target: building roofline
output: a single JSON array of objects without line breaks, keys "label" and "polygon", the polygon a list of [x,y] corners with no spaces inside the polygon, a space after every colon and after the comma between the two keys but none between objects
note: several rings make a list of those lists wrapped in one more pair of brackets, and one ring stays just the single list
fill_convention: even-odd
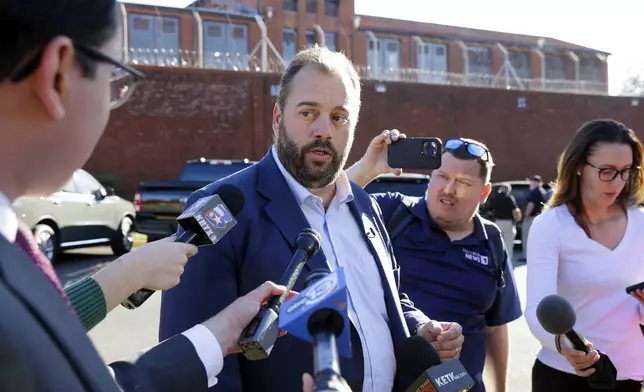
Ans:
[{"label": "building roofline", "polygon": [[[367,27],[362,25],[357,29],[360,31],[369,31],[387,34],[387,33],[405,36],[415,36],[442,39],[450,41],[460,40],[473,43],[486,44],[494,44],[498,42],[508,47],[536,49],[542,49],[548,51],[572,51],[576,53],[601,54],[608,57],[612,53],[564,41],[549,37],[541,37],[523,34],[504,32],[451,25],[447,25],[420,21],[408,20],[407,22],[414,24],[445,29],[459,29],[475,33],[493,34],[501,37],[505,36],[507,40],[487,38],[477,39],[473,37],[461,36],[457,34],[445,34],[428,32],[412,31],[405,29],[401,29],[386,27]],[[537,44],[531,44],[512,40],[511,36],[517,36],[530,39],[537,41],[542,38],[552,42],[541,47]],[[389,18],[377,16],[356,14],[355,16],[369,20],[389,21],[395,23],[406,20],[401,19]]]},{"label": "building roofline", "polygon": [[205,14],[222,16],[227,17],[232,17],[244,19],[255,20],[255,14],[249,13],[245,13],[233,11],[223,11],[214,9],[195,7],[191,4],[183,8],[180,8],[168,6],[158,6],[146,4],[132,3],[125,1],[120,2],[127,7],[132,7],[152,9],[169,10],[183,12],[190,12],[194,10],[198,11],[201,14]]}]

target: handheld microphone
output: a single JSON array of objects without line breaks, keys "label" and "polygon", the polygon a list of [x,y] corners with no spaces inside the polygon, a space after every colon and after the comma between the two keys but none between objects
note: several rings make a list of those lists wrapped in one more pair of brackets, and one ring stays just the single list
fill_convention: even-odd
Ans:
[{"label": "handheld microphone", "polygon": [[407,392],[461,392],[470,390],[476,384],[457,358],[442,362],[432,345],[420,336],[412,336],[403,341],[396,350],[397,369],[411,378],[417,377],[415,382],[407,389]]},{"label": "handheld microphone", "polygon": [[[576,322],[576,314],[571,304],[564,298],[558,295],[553,294],[543,298],[538,305],[536,311],[537,318],[539,322],[546,331],[554,335],[564,335],[572,345],[575,350],[581,351],[587,354],[590,351],[577,332],[573,329]],[[601,353],[602,358],[591,366],[596,371],[585,379],[593,388],[600,389],[614,389],[616,384],[616,369],[606,354]]]},{"label": "handheld microphone", "polygon": [[242,333],[238,342],[242,352],[248,360],[258,360],[267,358],[270,354],[279,334],[278,319],[280,308],[286,299],[298,278],[306,262],[317,253],[320,247],[321,238],[318,232],[306,227],[298,236],[295,242],[297,248],[278,284],[286,287],[286,291],[282,295],[271,297],[268,301],[260,310],[258,314],[249,324]]},{"label": "handheld microphone", "polygon": [[[237,224],[235,217],[243,210],[245,203],[244,193],[236,186],[229,184],[223,184],[215,190],[215,194],[197,200],[178,217],[177,221],[184,231],[176,238],[175,242],[188,243],[199,246],[206,245],[214,245]],[[155,291],[144,288],[132,294],[120,304],[124,307],[131,310],[140,307]]]},{"label": "handheld microphone", "polygon": [[351,356],[349,328],[345,328],[349,322],[348,316],[346,284],[343,269],[341,268],[331,273],[327,270],[316,269],[311,272],[307,278],[305,290],[285,303],[280,310],[280,328],[292,335],[306,341],[314,343],[314,367],[313,376],[315,380],[316,392],[336,392],[344,389],[340,387],[342,383],[339,359],[339,354],[347,357]]}]

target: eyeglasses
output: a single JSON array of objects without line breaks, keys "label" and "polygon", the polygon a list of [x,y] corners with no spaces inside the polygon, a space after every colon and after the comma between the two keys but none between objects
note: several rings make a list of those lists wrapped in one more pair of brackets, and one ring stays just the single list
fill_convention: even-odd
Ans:
[{"label": "eyeglasses", "polygon": [[599,168],[593,165],[586,161],[586,164],[597,171],[599,179],[604,182],[610,182],[614,180],[619,175],[621,179],[625,182],[629,181],[631,175],[639,171],[640,167],[633,167],[625,168],[621,170],[614,168]]},{"label": "eyeglasses", "polygon": [[[110,79],[110,89],[111,93],[110,100],[110,109],[113,110],[123,105],[131,96],[138,84],[145,79],[145,75],[139,71],[112,57],[95,48],[75,41],[74,45],[76,49],[94,60],[112,65],[115,67]],[[9,78],[12,82],[18,82],[22,80],[32,73],[38,67],[42,54],[40,51],[30,56],[12,72]]]},{"label": "eyeglasses", "polygon": [[466,141],[460,138],[450,138],[445,141],[444,147],[444,151],[453,151],[457,150],[462,149],[469,155],[474,159],[479,159],[485,162],[489,161],[489,150],[480,144],[474,142]]},{"label": "eyeglasses", "polygon": [[81,44],[76,44],[77,48],[95,60],[113,65],[115,68],[112,73],[110,81],[111,85],[110,109],[115,109],[127,102],[132,95],[135,89],[145,78],[144,74],[122,62],[111,57],[97,49]]}]

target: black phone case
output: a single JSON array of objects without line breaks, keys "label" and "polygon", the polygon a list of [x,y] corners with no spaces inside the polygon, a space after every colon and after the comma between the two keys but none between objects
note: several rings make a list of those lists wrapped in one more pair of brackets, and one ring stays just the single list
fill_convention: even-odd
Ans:
[{"label": "black phone case", "polygon": [[[402,138],[388,146],[388,165],[392,168],[427,170],[433,170],[439,168],[442,163],[442,142],[440,138],[431,137],[429,138]],[[434,147],[427,148],[427,143],[433,143]]]},{"label": "black phone case", "polygon": [[630,295],[630,294],[636,290],[641,289],[639,290],[644,290],[644,282],[643,282],[627,287],[626,289],[626,293]]}]

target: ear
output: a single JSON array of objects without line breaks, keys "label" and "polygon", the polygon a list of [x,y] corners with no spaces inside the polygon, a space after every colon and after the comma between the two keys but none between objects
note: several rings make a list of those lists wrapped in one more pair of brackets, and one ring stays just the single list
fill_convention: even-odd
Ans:
[{"label": "ear", "polygon": [[272,128],[275,134],[277,134],[279,130],[279,125],[282,118],[282,114],[280,109],[278,105],[276,104],[275,104],[273,109],[272,122]]},{"label": "ear", "polygon": [[481,193],[480,202],[481,203],[485,203],[491,192],[492,188],[492,187],[490,183],[486,184]]},{"label": "ear", "polygon": [[35,95],[42,103],[47,113],[56,121],[60,120],[65,116],[64,97],[68,94],[71,80],[78,71],[75,66],[75,57],[73,44],[69,38],[65,37],[56,37],[48,43],[43,52],[40,62],[38,66],[32,75],[33,84],[32,89]]}]

